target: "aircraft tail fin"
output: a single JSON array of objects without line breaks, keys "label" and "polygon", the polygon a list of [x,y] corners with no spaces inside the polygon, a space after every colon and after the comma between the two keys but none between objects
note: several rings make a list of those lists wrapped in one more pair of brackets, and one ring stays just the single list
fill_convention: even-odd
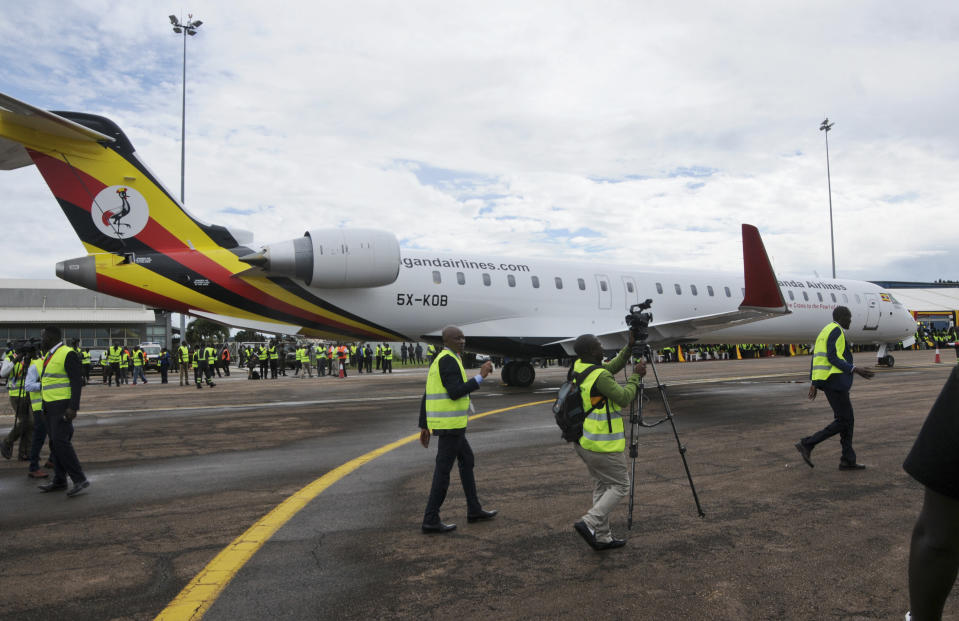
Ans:
[{"label": "aircraft tail fin", "polygon": [[88,252],[124,252],[167,251],[218,247],[234,248],[253,239],[239,239],[224,227],[205,224],[188,214],[179,203],[139,159],[129,139],[113,121],[96,115],[74,112],[45,111],[0,93],[0,170],[10,170],[31,164],[35,164]]}]

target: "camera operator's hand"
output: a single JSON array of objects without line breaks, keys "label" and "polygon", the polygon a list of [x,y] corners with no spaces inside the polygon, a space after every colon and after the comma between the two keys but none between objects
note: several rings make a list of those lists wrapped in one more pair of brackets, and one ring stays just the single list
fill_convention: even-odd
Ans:
[{"label": "camera operator's hand", "polygon": [[420,429],[420,441],[421,445],[425,448],[429,448],[430,438],[430,433],[429,429]]},{"label": "camera operator's hand", "polygon": [[480,368],[480,374],[484,379],[491,373],[493,369],[493,365],[491,361],[487,360]]},{"label": "camera operator's hand", "polygon": [[632,348],[636,341],[632,330],[628,330],[627,332],[628,336],[628,344],[627,342],[628,347]]},{"label": "camera operator's hand", "polygon": [[875,375],[874,371],[867,368],[858,367],[854,367],[853,373],[861,376],[866,379],[871,379]]},{"label": "camera operator's hand", "polygon": [[64,419],[68,422],[74,420],[77,414],[76,410],[71,409],[67,408],[64,413]]},{"label": "camera operator's hand", "polygon": [[638,361],[634,366],[633,373],[638,375],[643,378],[646,374],[646,365],[645,361]]},{"label": "camera operator's hand", "polygon": [[810,401],[815,400],[818,391],[816,386],[815,385],[811,385],[808,392],[807,396]]}]

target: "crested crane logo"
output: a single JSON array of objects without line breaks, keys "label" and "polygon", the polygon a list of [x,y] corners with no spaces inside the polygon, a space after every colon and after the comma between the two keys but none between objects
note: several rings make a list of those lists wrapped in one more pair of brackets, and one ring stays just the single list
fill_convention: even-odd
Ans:
[{"label": "crested crane logo", "polygon": [[149,209],[146,199],[138,191],[127,186],[109,186],[100,191],[95,198],[91,207],[91,215],[94,225],[104,234],[112,238],[133,238],[144,229],[149,219]]}]

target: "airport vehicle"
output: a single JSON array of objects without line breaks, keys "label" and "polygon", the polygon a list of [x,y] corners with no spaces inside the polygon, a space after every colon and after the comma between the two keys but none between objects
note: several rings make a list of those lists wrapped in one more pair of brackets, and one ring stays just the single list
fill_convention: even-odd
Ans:
[{"label": "airport vehicle", "polygon": [[401,249],[393,233],[368,229],[316,229],[292,240],[253,247],[252,233],[204,223],[189,214],[139,159],[127,135],[111,120],[87,113],[46,111],[0,94],[0,170],[36,165],[89,254],[57,263],[57,276],[81,286],[156,307],[260,331],[343,341],[439,341],[443,326],[456,323],[468,336],[468,350],[511,357],[502,374],[508,384],[527,385],[533,381],[532,358],[570,356],[575,336],[586,331],[596,334],[606,348],[616,349],[626,342],[625,312],[644,299],[652,299],[654,319],[649,328],[649,345],[700,343],[811,343],[839,303],[853,311],[852,341],[880,344],[879,361],[892,365],[886,343],[910,342],[916,325],[907,311],[887,290],[863,281],[776,277],[757,229],[743,224],[744,273],[678,272],[609,265],[484,256],[466,256]]},{"label": "airport vehicle", "polygon": [[159,366],[159,358],[162,349],[160,343],[152,343],[144,342],[139,344],[146,357],[146,361],[145,370],[158,370]]}]

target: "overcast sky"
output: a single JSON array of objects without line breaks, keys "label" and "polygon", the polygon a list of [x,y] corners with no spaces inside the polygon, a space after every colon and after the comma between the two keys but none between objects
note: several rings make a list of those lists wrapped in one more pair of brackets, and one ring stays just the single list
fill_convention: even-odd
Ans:
[{"label": "overcast sky", "polygon": [[[10,0],[0,25],[0,91],[42,108],[90,112],[110,117],[125,130],[138,152],[174,195],[179,195],[182,37],[173,33],[167,15],[191,12],[204,23],[187,44],[186,206],[203,221],[254,231],[256,245],[297,237],[310,228],[372,225],[395,232],[404,248],[523,257],[584,258],[627,264],[741,270],[740,223],[758,225],[779,275],[830,276],[829,215],[823,118],[835,122],[829,142],[838,277],[910,280],[959,279],[959,131],[959,4],[951,1],[825,2],[605,2],[293,2],[201,1],[185,7],[153,2]],[[0,201],[6,235],[2,277],[53,277],[54,262],[85,253],[34,166],[0,174]],[[9,261],[13,247],[23,256]]]}]

